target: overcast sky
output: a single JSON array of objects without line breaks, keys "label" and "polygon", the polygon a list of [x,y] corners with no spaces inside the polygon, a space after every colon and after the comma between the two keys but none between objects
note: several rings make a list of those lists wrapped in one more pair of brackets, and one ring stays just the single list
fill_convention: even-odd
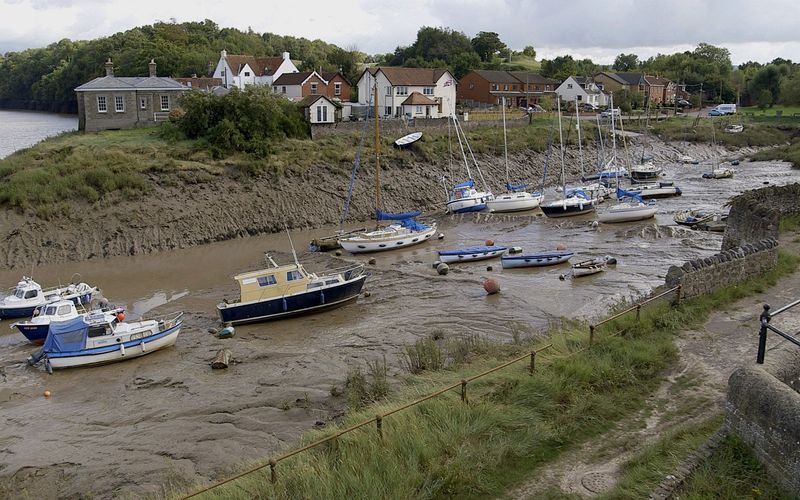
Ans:
[{"label": "overcast sky", "polygon": [[213,0],[0,0],[0,52],[43,46],[63,38],[93,39],[158,21],[198,21],[209,18],[220,26],[320,39],[347,48],[355,47],[369,54],[392,52],[396,46],[412,44],[420,26],[441,26],[464,32],[471,37],[480,31],[495,31],[511,48],[520,50],[527,45],[535,46],[538,60],[568,54],[578,58],[588,57],[601,64],[610,64],[619,53],[636,53],[642,60],[652,55],[693,49],[701,41],[730,49],[734,64],[751,60],[766,62],[778,57],[800,61],[800,2],[793,0],[574,0],[570,2],[529,0],[308,0],[304,2]]}]

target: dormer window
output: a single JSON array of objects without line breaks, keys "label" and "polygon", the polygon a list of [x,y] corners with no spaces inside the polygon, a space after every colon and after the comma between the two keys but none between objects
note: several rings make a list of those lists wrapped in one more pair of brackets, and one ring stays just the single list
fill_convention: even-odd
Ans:
[{"label": "dormer window", "polygon": [[311,83],[310,86],[310,92],[312,95],[316,95],[317,93],[317,83]]}]

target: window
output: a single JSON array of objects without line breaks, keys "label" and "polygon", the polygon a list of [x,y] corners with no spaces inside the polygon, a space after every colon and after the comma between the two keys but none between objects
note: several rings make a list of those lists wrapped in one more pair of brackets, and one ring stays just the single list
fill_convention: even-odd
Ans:
[{"label": "window", "polygon": [[46,315],[51,316],[56,314],[56,307],[54,306],[48,306],[50,307],[46,307],[44,311],[44,315]]},{"label": "window", "polygon": [[397,89],[397,95],[400,96],[404,96],[408,95],[408,87],[404,86],[398,86]]},{"label": "window", "polygon": [[287,93],[287,89],[286,86],[282,86],[281,89],[281,93],[285,94]]},{"label": "window", "polygon": [[[423,95],[433,95],[434,93],[434,88],[432,87],[424,87],[423,90]],[[470,84],[473,86],[469,88],[473,88],[474,86],[474,84]]]},{"label": "window", "polygon": [[25,293],[24,298],[26,299],[35,297],[38,295],[38,291],[36,290],[30,290],[26,292]]},{"label": "window", "polygon": [[469,85],[469,89],[474,89],[475,87],[475,86],[474,82],[470,82]]},{"label": "window", "polygon": [[257,281],[260,287],[264,287],[276,284],[277,283],[276,279],[274,275],[269,275],[265,277],[261,277],[257,278]]},{"label": "window", "polygon": [[573,87],[574,86],[570,83],[571,84],[567,84],[567,89],[572,89]]},{"label": "window", "polygon": [[123,112],[125,111],[124,102],[124,98],[121,96],[116,96],[114,97],[115,101],[115,112]]},{"label": "window", "polygon": [[335,82],[334,85],[334,95],[336,96],[340,96],[341,94],[341,83],[339,82]]},{"label": "window", "polygon": [[169,96],[167,95],[162,95],[160,98],[161,107],[161,111],[169,111],[170,107],[169,100]]},{"label": "window", "polygon": [[504,89],[502,90],[507,91],[509,90],[509,87],[506,83],[504,86]]},{"label": "window", "polygon": [[292,270],[294,271],[289,271],[287,274],[287,281],[290,281],[302,279],[303,277],[302,273],[298,270]]},{"label": "window", "polygon": [[578,94],[576,97],[577,101],[582,101],[582,95]]},{"label": "window", "polygon": [[388,87],[385,87],[386,92],[385,93],[386,96],[390,96],[392,95],[391,86],[386,86]]},{"label": "window", "polygon": [[273,86],[272,88],[274,93],[277,93],[278,92],[278,88],[277,86]]},{"label": "window", "polygon": [[104,96],[98,96],[97,99],[97,111],[100,113],[106,113],[107,111],[107,104],[106,97]]},{"label": "window", "polygon": [[499,90],[498,84],[491,84],[491,90],[495,91]]},{"label": "window", "polygon": [[317,83],[311,83],[310,86],[310,92],[312,95],[316,95],[317,93]]},{"label": "window", "polygon": [[68,315],[71,311],[71,307],[68,305],[64,305],[59,307],[58,308],[57,314],[62,316],[64,315]]},{"label": "window", "polygon": [[248,71],[244,72],[244,76],[247,77],[251,76],[250,75],[250,72],[246,72]]},{"label": "window", "polygon": [[422,114],[422,106],[418,105],[417,107],[416,105],[416,113],[418,114]]},{"label": "window", "polygon": [[387,115],[391,115],[392,110],[391,106],[386,106],[384,115],[389,116]]},{"label": "window", "polygon": [[323,105],[320,105],[316,107],[317,117],[317,122],[327,122],[327,106]]},{"label": "window", "polygon": [[147,106],[147,102],[146,98],[140,98],[140,109],[145,110],[146,110]]}]

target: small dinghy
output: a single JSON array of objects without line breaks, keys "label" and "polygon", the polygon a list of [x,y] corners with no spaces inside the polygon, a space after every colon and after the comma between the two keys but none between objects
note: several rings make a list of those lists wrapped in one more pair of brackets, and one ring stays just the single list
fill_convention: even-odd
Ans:
[{"label": "small dinghy", "polygon": [[[71,320],[76,318],[82,314],[86,314],[86,311],[78,311],[75,304],[71,301],[67,300],[62,300],[47,304],[39,307],[35,310],[31,319],[14,323],[11,326],[18,329],[30,342],[37,344],[41,344],[45,341],[51,325],[60,322]],[[109,321],[113,320],[119,314],[124,312],[122,308],[107,307],[105,308],[99,308],[93,311],[94,313],[99,312],[105,313],[109,315]]]},{"label": "small dinghy", "polygon": [[573,252],[563,251],[555,251],[551,252],[544,252],[536,254],[518,255],[506,255],[501,257],[501,261],[504,269],[512,268],[535,267],[539,267],[555,265],[567,262],[574,254]]},{"label": "small dinghy", "polygon": [[702,173],[702,177],[706,179],[718,179],[731,178],[734,176],[735,170],[731,168],[721,167],[713,169],[711,172]]},{"label": "small dinghy", "polygon": [[[726,224],[727,214],[713,212],[709,212],[698,209],[689,210],[677,213],[673,218],[676,223],[696,229],[703,229],[715,231],[723,231]],[[713,227],[715,229],[709,229]]]},{"label": "small dinghy", "polygon": [[409,147],[415,142],[419,140],[422,136],[422,132],[416,132],[409,134],[398,139],[394,143],[395,147],[400,148],[400,149]]},{"label": "small dinghy", "polygon": [[159,319],[153,319],[134,322],[122,322],[119,317],[102,312],[80,315],[71,320],[51,324],[47,337],[42,348],[28,358],[28,363],[34,365],[44,360],[46,369],[64,368],[104,364],[142,356],[163,348],[174,345],[182,325],[182,311]]},{"label": "small dinghy", "polygon": [[31,317],[34,311],[39,306],[64,299],[69,300],[77,304],[86,304],[90,303],[94,294],[100,290],[96,287],[92,287],[85,283],[72,283],[67,286],[44,289],[36,282],[31,277],[23,277],[9,295],[0,299],[0,319],[9,318]]},{"label": "small dinghy", "polygon": [[628,192],[636,193],[643,199],[664,198],[674,196],[679,196],[683,193],[679,187],[675,186],[673,182],[657,182],[659,183],[643,184],[638,184],[627,189]]},{"label": "small dinghy", "polygon": [[678,158],[678,162],[684,164],[699,164],[699,161],[692,157],[687,155],[680,155]]},{"label": "small dinghy", "polygon": [[460,249],[439,251],[438,254],[440,262],[448,264],[452,263],[474,261],[488,259],[500,256],[508,250],[509,247],[493,245],[491,246],[483,246],[469,247]]},{"label": "small dinghy", "polygon": [[572,275],[574,278],[592,275],[604,271],[607,267],[611,260],[609,257],[602,257],[598,258],[590,259],[572,265]]}]

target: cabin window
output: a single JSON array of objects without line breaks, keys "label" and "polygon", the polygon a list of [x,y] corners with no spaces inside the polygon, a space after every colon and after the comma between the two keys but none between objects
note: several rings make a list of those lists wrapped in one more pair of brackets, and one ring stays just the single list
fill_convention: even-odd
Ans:
[{"label": "cabin window", "polygon": [[334,95],[336,96],[340,96],[341,94],[341,83],[339,82],[335,82],[334,85]]},{"label": "cabin window", "polygon": [[336,279],[332,280],[329,280],[325,281],[325,285],[331,285],[339,283],[340,282]]},{"label": "cabin window", "polygon": [[169,102],[169,96],[167,95],[160,96],[161,111],[169,111],[170,107]]},{"label": "cabin window", "polygon": [[88,332],[88,336],[89,338],[93,338],[103,336],[107,334],[106,327],[104,326],[92,326],[94,327],[89,327]]},{"label": "cabin window", "polygon": [[295,270],[287,272],[287,281],[289,281],[298,280],[303,278],[303,276],[301,272],[297,270]]},{"label": "cabin window", "polygon": [[316,288],[323,286],[323,283],[321,282],[312,282],[307,285],[307,289],[311,289]]},{"label": "cabin window", "polygon": [[98,96],[97,99],[97,111],[100,113],[106,113],[107,111],[107,103],[106,96]]},{"label": "cabin window", "polygon": [[423,95],[434,95],[434,88],[432,87],[424,87],[423,90]]},{"label": "cabin window", "polygon": [[57,314],[60,315],[68,315],[71,311],[71,306],[67,305],[63,305],[58,308]]},{"label": "cabin window", "polygon": [[25,293],[24,298],[28,299],[29,298],[33,298],[37,296],[38,295],[38,291],[36,290],[30,290],[26,292]]},{"label": "cabin window", "polygon": [[49,315],[47,316],[54,315],[55,315],[56,311],[56,307],[52,306],[45,308],[44,316],[45,315]]},{"label": "cabin window", "polygon": [[264,287],[276,284],[278,282],[277,281],[274,275],[269,275],[265,277],[261,277],[257,278],[257,281],[260,287]]}]

